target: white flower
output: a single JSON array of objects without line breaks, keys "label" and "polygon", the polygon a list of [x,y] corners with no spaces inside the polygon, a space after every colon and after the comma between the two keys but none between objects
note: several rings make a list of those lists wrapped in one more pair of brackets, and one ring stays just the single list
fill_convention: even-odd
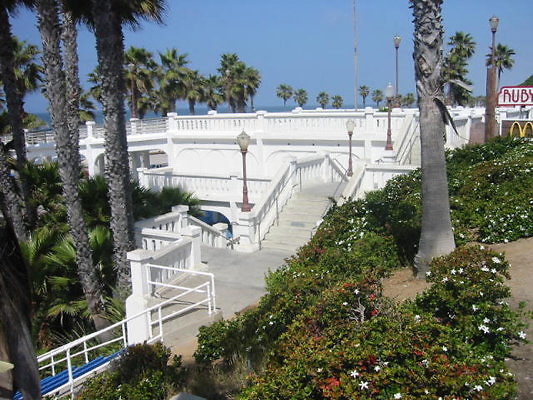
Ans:
[{"label": "white flower", "polygon": [[426,276],[430,276],[431,275],[431,271],[427,271],[426,274]]},{"label": "white flower", "polygon": [[318,368],[317,371],[319,373],[321,373],[323,370],[323,368]]},{"label": "white flower", "polygon": [[491,272],[495,274],[496,272],[497,274],[497,271],[494,267],[493,269],[492,267]]},{"label": "white flower", "polygon": [[369,382],[365,381],[363,381],[359,383],[359,386],[361,390],[366,389],[368,389],[369,385]]},{"label": "white flower", "polygon": [[478,392],[483,390],[483,387],[480,385],[476,385],[474,388],[474,390],[478,391]]},{"label": "white flower", "polygon": [[486,384],[490,386],[494,384],[496,382],[496,378],[492,376],[490,376],[488,380],[487,379]]},{"label": "white flower", "polygon": [[425,394],[429,394],[429,390],[425,389],[424,392]]},{"label": "white flower", "polygon": [[421,361],[422,365],[426,367],[429,365],[429,361],[426,359],[425,359]]},{"label": "white flower", "polygon": [[374,367],[374,369],[377,373],[378,372],[381,370],[381,367],[377,365],[377,366]]},{"label": "white flower", "polygon": [[481,268],[481,271],[488,272],[490,271],[488,267],[484,266]]},{"label": "white flower", "polygon": [[474,312],[480,309],[475,305],[472,305],[472,308]]},{"label": "white flower", "polygon": [[346,302],[341,303],[345,306],[346,306],[349,304]]},{"label": "white flower", "polygon": [[395,393],[394,395],[394,399],[401,399],[402,397],[401,393]]},{"label": "white flower", "polygon": [[353,378],[357,378],[355,377],[359,376],[359,374],[356,370],[352,370],[354,371],[351,371],[350,376]]},{"label": "white flower", "polygon": [[483,333],[488,333],[490,332],[489,328],[485,325],[480,325],[478,328],[479,330],[485,332]]},{"label": "white flower", "polygon": [[415,315],[414,318],[415,322],[420,322],[421,320],[421,319],[420,315]]},{"label": "white flower", "polygon": [[359,289],[355,289],[354,293],[356,294],[356,295],[360,293]]},{"label": "white flower", "polygon": [[526,339],[526,335],[527,336],[525,332],[521,331],[519,333],[518,331],[518,336],[522,339]]},{"label": "white flower", "polygon": [[460,272],[461,274],[465,271],[464,270],[463,268],[459,268],[458,272],[459,270],[459,274]]},{"label": "white flower", "polygon": [[451,272],[452,275],[455,275],[457,271],[454,269],[452,269]]},{"label": "white flower", "polygon": [[492,257],[492,261],[497,264],[500,264],[501,262],[501,260],[497,257]]},{"label": "white flower", "polygon": [[447,350],[449,349],[445,346],[442,346],[442,350],[445,352],[449,351]]},{"label": "white flower", "polygon": [[447,276],[446,278],[445,276],[442,280],[442,282],[447,282],[448,280]]}]

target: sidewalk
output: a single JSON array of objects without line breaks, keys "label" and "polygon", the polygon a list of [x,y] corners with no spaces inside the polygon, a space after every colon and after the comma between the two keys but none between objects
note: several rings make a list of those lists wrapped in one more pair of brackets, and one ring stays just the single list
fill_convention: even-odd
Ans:
[{"label": "sidewalk", "polygon": [[[265,277],[269,271],[279,268],[285,264],[284,259],[295,253],[295,250],[287,251],[272,249],[265,249],[251,253],[241,253],[227,249],[219,249],[202,246],[202,262],[205,267],[204,271],[213,273],[215,278],[216,301],[218,313],[215,319],[223,318],[228,320],[236,313],[252,305],[256,304],[265,293]],[[211,323],[212,319],[207,318],[203,312],[198,315],[198,323],[189,325],[176,329],[169,334],[165,344],[170,347],[173,353],[181,355],[185,364],[193,360],[192,356],[197,346],[197,336],[199,326]]]}]

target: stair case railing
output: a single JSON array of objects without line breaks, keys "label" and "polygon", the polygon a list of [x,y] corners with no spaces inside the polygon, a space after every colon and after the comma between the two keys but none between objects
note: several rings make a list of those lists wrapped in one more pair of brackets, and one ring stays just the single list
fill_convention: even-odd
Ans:
[{"label": "stair case railing", "polygon": [[[64,378],[55,385],[48,385],[42,395],[57,393],[73,393],[74,389],[81,381],[106,369],[111,361],[117,356],[121,354],[122,350],[132,344],[128,338],[128,324],[139,319],[147,321],[148,338],[145,342],[150,343],[163,340],[164,336],[163,325],[165,321],[177,317],[203,305],[207,305],[208,313],[212,314],[216,309],[214,278],[212,274],[196,271],[180,270],[175,272],[206,276],[208,280],[200,285],[190,288],[180,286],[181,292],[162,302],[101,330],[82,337],[39,356],[37,359],[42,376],[56,376],[63,373]],[[164,314],[164,310],[175,304],[191,293],[205,293],[205,297],[181,309]],[[152,265],[151,267],[162,269],[167,267]],[[150,284],[162,285],[162,282],[154,282]]]}]

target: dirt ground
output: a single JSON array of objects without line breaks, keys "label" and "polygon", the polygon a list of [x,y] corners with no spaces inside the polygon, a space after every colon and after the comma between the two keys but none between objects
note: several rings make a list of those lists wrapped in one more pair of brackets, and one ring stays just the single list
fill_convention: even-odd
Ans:
[{"label": "dirt ground", "polygon": [[[519,302],[526,302],[526,310],[533,310],[533,238],[528,238],[505,244],[498,244],[489,246],[494,250],[503,253],[510,264],[511,279],[506,283],[511,287],[512,296],[509,302],[513,307],[518,307]],[[511,358],[507,360],[508,366],[515,375],[518,382],[519,390],[518,400],[533,400],[533,344],[524,344],[515,347]],[[398,301],[402,301],[406,299],[415,297],[417,293],[422,292],[427,286],[426,282],[414,278],[410,269],[402,269],[383,282],[383,294]],[[526,331],[528,340],[533,341],[533,322]]]}]

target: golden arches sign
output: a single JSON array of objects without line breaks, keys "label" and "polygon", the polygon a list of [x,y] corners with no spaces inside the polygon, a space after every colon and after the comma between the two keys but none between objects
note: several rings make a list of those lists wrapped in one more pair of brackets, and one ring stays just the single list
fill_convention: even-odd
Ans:
[{"label": "golden arches sign", "polygon": [[533,138],[533,122],[531,121],[527,121],[522,124],[518,121],[514,121],[509,129],[509,136],[515,137],[519,137],[523,138],[524,137]]}]

